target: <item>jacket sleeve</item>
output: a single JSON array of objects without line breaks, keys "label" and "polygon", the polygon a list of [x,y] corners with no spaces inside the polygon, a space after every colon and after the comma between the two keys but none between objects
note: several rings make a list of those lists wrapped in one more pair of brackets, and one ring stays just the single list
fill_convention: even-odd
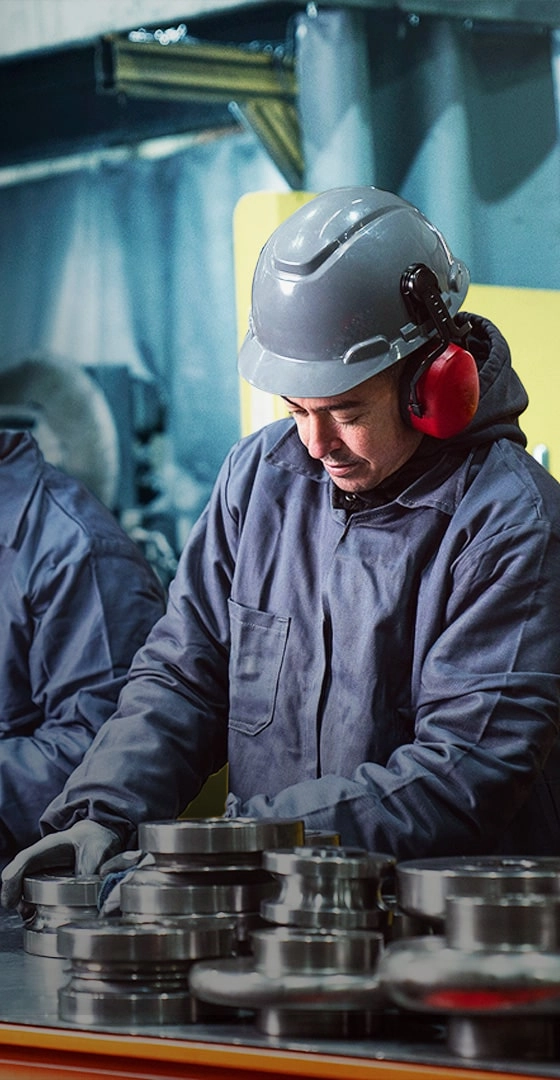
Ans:
[{"label": "jacket sleeve", "polygon": [[43,832],[66,828],[86,815],[117,832],[125,844],[134,845],[136,828],[139,821],[175,818],[197,794],[207,777],[221,768],[227,760],[228,666],[229,623],[226,610],[234,563],[235,525],[225,505],[219,481],[209,505],[193,528],[169,590],[167,610],[136,655],[116,712],[101,730],[81,764],[75,770],[61,794],[48,808],[42,819]]},{"label": "jacket sleeve", "polygon": [[[114,710],[132,657],[164,610],[164,593],[154,573],[129,540],[97,539],[74,555],[69,549],[47,567],[34,568],[22,610],[0,633],[5,639],[0,651],[4,659],[4,715],[0,720],[0,860],[35,841],[40,836],[39,819],[46,806],[60,792],[66,780],[85,753],[99,728]],[[17,589],[16,582],[2,586]]]},{"label": "jacket sleeve", "polygon": [[[546,521],[503,530],[484,542],[471,544],[455,561],[447,594],[432,598],[421,619],[431,644],[422,659],[417,678],[414,741],[396,748],[385,765],[364,761],[349,778],[329,775],[295,784],[270,798],[264,792],[243,802],[233,794],[228,799],[227,816],[294,817],[303,819],[309,828],[338,830],[347,842],[406,858],[501,851],[508,833],[552,759],[558,759],[560,671],[560,540]],[[525,831],[532,851],[538,850],[546,825],[543,817]],[[559,828],[557,807],[552,827],[557,841]]]}]

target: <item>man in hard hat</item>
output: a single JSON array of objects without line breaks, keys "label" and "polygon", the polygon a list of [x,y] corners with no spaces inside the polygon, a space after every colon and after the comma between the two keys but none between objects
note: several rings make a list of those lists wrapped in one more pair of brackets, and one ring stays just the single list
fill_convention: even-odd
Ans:
[{"label": "man in hard hat", "polygon": [[207,508],[190,536],[170,592],[168,610],[137,654],[116,713],[42,819],[45,837],[4,872],[3,903],[17,902],[23,872],[69,851],[79,871],[92,873],[110,853],[134,846],[138,822],[178,816],[210,774],[229,762],[228,816],[301,818],[309,828],[339,831],[342,842],[407,858],[478,853],[557,853],[560,842],[560,485],[527,453],[518,418],[528,403],[501,332],[486,319],[460,311],[468,289],[468,270],[451,253],[442,235],[416,208],[395,195],[372,188],[345,188],[321,193],[278,227],[261,252],[254,278],[249,332],[240,352],[240,372],[251,384],[284,398],[291,415],[241,440],[228,455]]}]

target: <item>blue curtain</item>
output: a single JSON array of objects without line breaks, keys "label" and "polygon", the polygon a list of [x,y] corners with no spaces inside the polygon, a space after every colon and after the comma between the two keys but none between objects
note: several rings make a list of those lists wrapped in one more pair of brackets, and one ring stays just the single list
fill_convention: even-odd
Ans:
[{"label": "blue curtain", "polygon": [[472,278],[479,283],[560,289],[560,148],[558,136],[558,34],[524,23],[453,18],[450,3],[450,17],[408,16],[399,11],[313,10],[298,17],[298,66],[308,183],[314,190],[347,183],[373,184],[398,193],[420,207],[443,231],[455,251],[470,267]]},{"label": "blue curtain", "polygon": [[253,189],[285,190],[285,182],[254,136],[239,132],[197,141],[181,152],[158,159],[134,155],[115,162],[109,156],[92,167],[0,189],[0,369],[29,356],[61,359],[89,368],[98,365],[123,365],[142,379],[153,382],[166,410],[166,429],[158,465],[165,492],[177,521],[179,547],[204,503],[221,462],[240,432],[232,226],[233,210],[240,196]]},{"label": "blue curtain", "polygon": [[[160,158],[134,152],[100,155],[95,164],[0,188],[0,368],[29,356],[58,358],[89,368],[101,365],[126,368],[155,388],[165,407],[166,427],[157,450],[162,499],[176,521],[179,548],[203,506],[222,459],[240,433],[231,215],[240,196],[252,190],[285,190],[285,181],[251,132],[233,131],[196,140],[179,152]],[[300,114],[308,190],[317,190],[340,184],[372,183],[408,197],[439,225],[478,283],[560,289],[560,153],[557,116],[559,47],[557,36],[520,24],[502,25],[439,17],[410,18],[395,10],[317,9],[313,5],[296,19],[296,56],[300,89]]]}]

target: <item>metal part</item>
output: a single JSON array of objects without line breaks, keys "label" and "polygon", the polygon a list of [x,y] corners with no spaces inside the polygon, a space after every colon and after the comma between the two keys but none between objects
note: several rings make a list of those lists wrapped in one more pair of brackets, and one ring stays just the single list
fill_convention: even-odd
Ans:
[{"label": "metal part", "polygon": [[385,916],[381,909],[381,881],[394,869],[395,861],[391,856],[366,853],[363,849],[334,846],[300,847],[289,850],[267,851],[263,857],[263,866],[274,875],[278,884],[277,896],[261,903],[261,915],[270,922],[316,929],[379,929]]},{"label": "metal part", "polygon": [[199,1015],[189,993],[189,971],[193,962],[203,957],[225,955],[233,952],[235,940],[235,924],[224,920],[162,921],[156,924],[130,924],[123,919],[112,918],[77,922],[62,926],[58,933],[58,951],[70,960],[70,981],[59,990],[59,1010],[61,1018],[82,1024],[159,1023],[193,1022]]},{"label": "metal part", "polygon": [[474,896],[451,896],[447,901],[445,918],[446,934],[414,938],[390,944],[379,963],[379,979],[387,997],[401,1008],[448,1015],[452,1020],[448,1025],[447,1039],[449,1048],[460,1057],[511,1058],[513,1049],[516,1057],[550,1058],[555,1053],[557,1022],[555,1018],[560,1011],[560,897],[524,894],[512,894],[491,899]]},{"label": "metal part", "polygon": [[202,870],[197,874],[167,873],[146,867],[134,871],[121,885],[121,911],[128,916],[199,916],[218,915],[223,913],[240,914],[247,912],[258,912],[261,900],[273,887],[270,876],[261,871],[243,871],[237,874]]},{"label": "metal part", "polygon": [[121,883],[120,902],[122,914],[130,922],[158,921],[163,917],[179,920],[209,917],[235,919],[238,952],[247,949],[251,932],[263,923],[258,909],[262,900],[273,891],[274,885],[269,875],[257,868],[251,871],[226,871],[222,873],[211,867],[191,873],[166,872],[148,868],[135,871]]},{"label": "metal part", "polygon": [[378,904],[382,874],[393,870],[395,859],[386,855],[369,855],[364,849],[335,846],[299,847],[264,851],[263,866],[277,879],[277,899],[260,903],[262,917],[282,925],[254,930],[250,941],[254,957],[199,967],[191,973],[191,990],[203,1000],[225,1006],[257,1009],[256,1026],[265,1034],[302,1036],[311,1033],[322,1036],[371,1034],[378,1021],[374,968],[383,944],[383,934],[371,930],[379,925],[382,914]]},{"label": "metal part", "polygon": [[450,948],[472,952],[476,950],[495,951],[519,949],[552,952],[560,950],[560,896],[552,897],[522,894],[505,896],[490,900],[486,898],[473,896],[455,896],[448,898],[446,906],[445,929],[446,942]]},{"label": "metal part", "polygon": [[443,923],[447,898],[454,895],[471,895],[492,899],[512,893],[521,894],[560,895],[560,858],[555,857],[491,856],[470,857],[466,856],[452,859],[438,858],[399,862],[396,868],[396,892],[398,905],[407,914],[439,924]]},{"label": "metal part", "polygon": [[139,827],[139,843],[142,850],[152,854],[157,868],[183,871],[201,866],[219,865],[222,870],[227,867],[248,868],[262,865],[262,853],[267,849],[292,846],[303,843],[305,833],[303,822],[295,820],[268,820],[241,818],[227,819],[218,817],[142,823]]},{"label": "metal part", "polygon": [[95,918],[98,914],[97,902],[100,888],[100,878],[96,875],[81,877],[60,874],[56,875],[41,874],[24,878],[23,885],[24,939],[24,948],[26,952],[41,956],[58,957],[57,931],[61,925],[80,918]]},{"label": "metal part", "polygon": [[[293,1057],[296,1072],[310,1071],[346,1080],[347,1076],[405,1079],[442,1077],[468,1080],[467,1067],[477,1079],[540,1075],[560,1080],[560,1056],[529,1068],[517,1053],[515,1035],[510,1039],[511,1052],[507,1061],[492,1056],[470,1062],[466,1053],[460,1057],[450,1052],[444,1036],[446,1024],[442,1017],[430,1017],[418,1012],[406,1012],[392,1006],[379,1012],[379,1028],[372,1037],[354,1036],[350,1030],[337,1037],[331,1027],[321,1036],[275,1038],[258,1030],[249,1009],[220,1020],[217,1007],[210,1018],[164,1026],[154,1016],[141,1025],[133,1022],[74,1025],[59,1016],[58,989],[68,981],[67,960],[31,956],[23,952],[21,917],[5,910],[0,912],[0,1019],[6,1051],[10,1042],[16,1047],[19,1058],[32,1055],[38,1063],[42,1048],[57,1059],[51,1067],[55,1074],[64,1073],[65,1047],[75,1056],[82,1054],[86,1071],[95,1064],[90,1051],[100,1054],[98,1070],[110,1069],[111,1056],[103,1067],[103,1055],[118,1053],[124,1066],[132,1054],[137,1072],[153,1073],[154,1068],[169,1072],[171,1062],[180,1062],[178,1071],[196,1070],[198,1061],[202,1075],[217,1064],[236,1073],[235,1057],[240,1075],[260,1067],[269,1076],[274,1064],[284,1077]],[[502,1019],[493,1013],[487,1020],[489,1037],[494,1023],[499,1033]],[[517,1017],[516,1030],[526,1027],[527,1018]],[[17,1065],[3,1066],[12,1079]],[[476,1017],[479,1038],[484,1017]],[[447,1018],[447,1026],[452,1027],[453,1017]],[[331,1009],[328,1017],[337,1020]]]},{"label": "metal part", "polygon": [[290,185],[296,189],[302,187],[304,168],[297,105],[297,82],[293,58],[282,49],[249,49],[233,45],[200,41],[189,37],[168,48],[162,48],[158,43],[131,41],[129,35],[111,35],[106,38],[104,83],[102,89],[134,97],[155,98],[159,100],[234,103],[233,113],[254,131]]},{"label": "metal part", "polygon": [[203,962],[193,966],[190,978],[191,992],[203,1001],[257,1010],[256,1024],[259,1030],[272,1035],[298,1034],[345,1035],[352,1027],[355,1034],[371,1032],[381,1000],[376,967],[383,945],[383,935],[373,931],[355,930],[344,932],[316,932],[288,927],[272,927],[254,932],[252,938],[254,957]]},{"label": "metal part", "polygon": [[145,823],[139,827],[139,842],[154,860],[154,865],[140,867],[122,882],[120,893],[121,912],[131,921],[154,921],[163,916],[195,919],[201,916],[233,917],[236,921],[239,950],[247,948],[250,933],[261,924],[260,903],[274,892],[274,881],[271,874],[262,867],[264,847],[302,842],[304,834],[303,822],[297,821],[267,821],[252,819],[202,818]]}]

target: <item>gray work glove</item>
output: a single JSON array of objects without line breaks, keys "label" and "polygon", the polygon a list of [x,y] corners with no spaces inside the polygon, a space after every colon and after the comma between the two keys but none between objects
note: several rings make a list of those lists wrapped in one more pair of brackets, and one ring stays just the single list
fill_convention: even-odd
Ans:
[{"label": "gray work glove", "polygon": [[77,877],[95,874],[103,862],[118,851],[123,845],[117,835],[107,828],[92,820],[85,819],[79,821],[68,829],[42,838],[34,844],[18,853],[2,872],[2,883],[0,902],[3,907],[9,909],[17,907],[21,900],[24,877],[32,873],[64,867],[72,867]]}]

